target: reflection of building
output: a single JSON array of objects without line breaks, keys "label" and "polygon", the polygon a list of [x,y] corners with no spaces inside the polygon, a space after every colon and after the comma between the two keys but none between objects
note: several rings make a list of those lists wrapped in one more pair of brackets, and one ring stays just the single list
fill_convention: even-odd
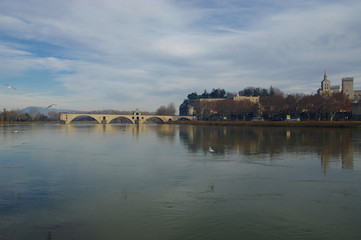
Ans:
[{"label": "reflection of building", "polygon": [[330,168],[331,163],[333,162],[337,163],[341,163],[341,167],[344,169],[353,169],[353,162],[354,158],[353,157],[353,152],[354,150],[351,143],[348,147],[344,148],[340,148],[340,152],[337,153],[333,152],[326,148],[322,150],[321,155],[320,153],[321,164],[323,168],[325,174],[327,173],[327,169]]},{"label": "reflection of building", "polygon": [[[180,139],[188,148],[192,152],[202,151],[207,153],[210,146],[215,149],[217,155],[239,154],[244,156],[248,155],[261,154],[263,159],[267,159],[266,154],[271,159],[279,159],[279,156],[287,156],[297,154],[300,160],[308,160],[310,158],[316,161],[320,160],[323,171],[326,175],[329,168],[334,167],[345,169],[353,169],[354,165],[354,155],[358,153],[358,148],[354,146],[353,130],[350,129],[306,128],[299,129],[295,128],[264,128],[224,127],[217,127],[189,125],[180,125],[179,129]],[[259,158],[251,158],[256,161]],[[359,134],[355,139],[359,139]],[[244,160],[249,158],[240,158]]]},{"label": "reflection of building", "polygon": [[341,156],[342,164],[342,168],[345,169],[353,169],[353,162],[354,158],[353,154],[354,152],[353,145],[350,145],[350,147],[342,149]]},{"label": "reflection of building", "polygon": [[321,82],[321,87],[322,88],[318,89],[318,93],[322,95],[328,95],[334,93],[342,92],[344,95],[348,96],[350,100],[358,102],[359,99],[361,99],[361,90],[354,90],[354,86],[353,85],[354,81],[353,77],[342,78],[342,85],[331,85],[331,81],[328,78],[327,74],[327,70],[325,70],[324,77],[324,78]]}]

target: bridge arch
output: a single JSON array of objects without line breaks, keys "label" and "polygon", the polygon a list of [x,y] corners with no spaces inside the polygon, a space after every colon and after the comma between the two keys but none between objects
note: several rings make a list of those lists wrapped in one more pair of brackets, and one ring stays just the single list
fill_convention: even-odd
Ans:
[{"label": "bridge arch", "polygon": [[127,123],[131,123],[134,124],[134,121],[131,117],[125,116],[118,115],[120,116],[116,116],[112,118],[108,118],[107,121],[108,119],[108,123],[113,123],[118,120],[123,120],[123,119],[127,121]]},{"label": "bridge arch", "polygon": [[165,123],[165,120],[159,116],[151,116],[147,117],[144,117],[144,123],[151,122],[153,120],[157,121],[161,123]]},{"label": "bridge arch", "polygon": [[191,119],[187,117],[180,117],[175,121],[191,121]]},{"label": "bridge arch", "polygon": [[100,121],[96,117],[89,115],[91,114],[80,114],[82,115],[77,115],[69,116],[67,120],[69,124],[70,123],[74,122],[74,120],[77,121],[75,120],[83,118],[85,117],[93,119],[94,121],[100,124],[102,122]]}]

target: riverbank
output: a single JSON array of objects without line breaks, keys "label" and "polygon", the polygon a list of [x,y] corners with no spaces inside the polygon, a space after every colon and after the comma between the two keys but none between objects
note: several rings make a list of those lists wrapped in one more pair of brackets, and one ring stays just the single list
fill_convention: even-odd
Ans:
[{"label": "riverbank", "polygon": [[43,121],[28,121],[18,122],[14,122],[0,121],[0,125],[3,124],[57,124],[60,122],[58,121],[45,121],[47,122]]},{"label": "riverbank", "polygon": [[340,128],[361,127],[361,121],[174,121],[172,122],[167,122],[167,124],[171,124],[194,125],[203,125],[226,126],[265,126],[270,127],[268,126],[281,127],[336,127]]}]

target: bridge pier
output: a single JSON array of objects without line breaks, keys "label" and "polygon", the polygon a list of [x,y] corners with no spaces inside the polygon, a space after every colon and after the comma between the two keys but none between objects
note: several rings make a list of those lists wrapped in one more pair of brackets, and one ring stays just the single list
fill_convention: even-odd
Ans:
[{"label": "bridge pier", "polygon": [[106,116],[103,116],[100,121],[101,124],[107,124],[107,121]]}]

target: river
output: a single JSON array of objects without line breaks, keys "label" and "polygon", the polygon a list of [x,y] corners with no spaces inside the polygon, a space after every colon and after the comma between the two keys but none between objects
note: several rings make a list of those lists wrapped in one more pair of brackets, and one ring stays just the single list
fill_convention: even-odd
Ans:
[{"label": "river", "polygon": [[320,240],[361,239],[361,128],[310,128],[203,126],[173,125],[72,124],[68,125],[48,124],[0,125],[0,240],[39,239],[49,240],[64,239],[138,239],[178,239],[182,240],[193,239],[242,239],[263,240],[315,239]]}]

